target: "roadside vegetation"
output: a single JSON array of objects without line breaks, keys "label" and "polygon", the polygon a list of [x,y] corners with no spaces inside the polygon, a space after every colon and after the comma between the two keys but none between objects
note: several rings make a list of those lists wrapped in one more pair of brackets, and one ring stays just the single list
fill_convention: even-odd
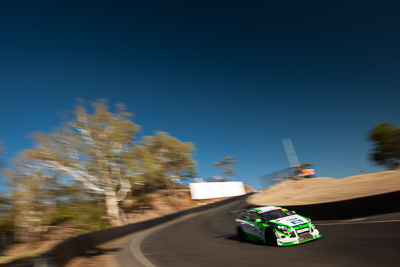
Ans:
[{"label": "roadside vegetation", "polygon": [[395,169],[400,167],[400,128],[396,127],[394,123],[390,122],[384,122],[377,125],[370,131],[368,135],[369,139],[373,142],[373,151],[370,156],[372,161],[379,165],[387,167],[389,169]]},{"label": "roadside vegetation", "polygon": [[165,132],[156,132],[154,136],[145,136],[139,141],[137,137],[141,127],[133,122],[133,114],[129,113],[123,104],[116,105],[111,111],[105,100],[100,100],[87,107],[85,101],[80,101],[71,118],[64,120],[61,126],[49,133],[34,133],[33,138],[33,148],[21,152],[11,169],[2,169],[9,191],[0,195],[0,252],[11,244],[31,244],[48,239],[51,233],[61,229],[74,229],[75,233],[84,233],[123,225],[131,222],[132,214],[140,214],[146,209],[151,209],[154,196],[161,196],[173,209],[179,197],[178,190],[181,186],[180,179],[194,177],[196,170],[196,163],[193,158],[195,152],[193,143],[181,141]]},{"label": "roadside vegetation", "polygon": [[232,167],[240,162],[236,160],[234,156],[228,156],[226,157],[225,157],[219,161],[214,163],[214,166],[219,167],[221,168],[223,173],[225,177],[224,180],[227,181],[233,180],[232,179],[236,172],[236,169]]}]

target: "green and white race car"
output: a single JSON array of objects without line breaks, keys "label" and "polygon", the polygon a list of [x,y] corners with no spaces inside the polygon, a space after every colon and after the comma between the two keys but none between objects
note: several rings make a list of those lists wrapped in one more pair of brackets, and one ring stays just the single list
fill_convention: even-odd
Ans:
[{"label": "green and white race car", "polygon": [[[320,233],[312,223],[310,219],[299,215],[294,212],[281,207],[273,206],[266,206],[246,210],[234,211],[240,213],[238,217],[235,221],[239,237],[243,240],[249,239],[253,241],[260,241],[269,245],[274,245],[283,246],[294,245],[314,240],[321,237]],[[231,215],[233,212],[229,212]]]}]

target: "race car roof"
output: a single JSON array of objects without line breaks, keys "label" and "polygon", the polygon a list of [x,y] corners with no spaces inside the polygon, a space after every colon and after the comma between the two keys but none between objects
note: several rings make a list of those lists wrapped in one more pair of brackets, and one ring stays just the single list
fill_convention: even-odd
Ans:
[{"label": "race car roof", "polygon": [[263,207],[259,207],[251,209],[252,210],[254,210],[262,213],[267,212],[273,210],[283,209],[281,207],[275,206],[265,206]]}]

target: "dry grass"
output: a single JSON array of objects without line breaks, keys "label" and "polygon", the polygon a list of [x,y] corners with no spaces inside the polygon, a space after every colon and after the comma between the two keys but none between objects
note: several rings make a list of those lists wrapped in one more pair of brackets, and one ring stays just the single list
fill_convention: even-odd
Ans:
[{"label": "dry grass", "polygon": [[7,264],[11,263],[28,262],[37,257],[48,251],[55,246],[61,242],[69,238],[77,235],[79,231],[76,229],[67,228],[63,227],[53,227],[42,239],[31,243],[24,243],[14,244],[10,246],[1,253],[0,260],[0,265]]}]

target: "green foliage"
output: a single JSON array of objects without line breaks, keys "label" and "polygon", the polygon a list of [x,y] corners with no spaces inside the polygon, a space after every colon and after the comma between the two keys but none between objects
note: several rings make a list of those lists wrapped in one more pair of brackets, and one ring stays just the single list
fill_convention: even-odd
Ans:
[{"label": "green foliage", "polygon": [[66,208],[62,208],[57,211],[56,212],[53,219],[51,220],[50,225],[53,226],[58,225],[64,222],[72,219],[77,217],[81,213],[77,210]]},{"label": "green foliage", "polygon": [[78,183],[74,183],[67,186],[61,186],[58,192],[57,203],[56,207],[51,215],[52,219],[50,225],[66,225],[70,227],[78,229],[82,232],[89,232],[104,229],[110,226],[108,222],[106,208],[102,199],[96,194],[90,194],[83,186]]},{"label": "green foliage", "polygon": [[6,176],[12,187],[11,204],[11,215],[15,228],[16,240],[23,242],[30,242],[33,237],[32,233],[39,231],[44,226],[48,225],[52,218],[52,213],[56,206],[57,193],[57,174],[45,168],[26,158],[22,157],[17,160],[15,169],[11,170],[6,170]]},{"label": "green foliage", "polygon": [[0,195],[0,237],[6,235],[6,234],[14,231],[14,224],[12,212],[12,202],[9,196]]},{"label": "green foliage", "polygon": [[[119,179],[123,176],[130,176],[128,172],[121,172],[122,168],[128,169],[131,162],[129,157],[134,146],[134,139],[140,127],[131,121],[132,114],[128,113],[123,105],[117,105],[117,111],[114,113],[110,112],[104,100],[100,100],[97,102],[93,103],[93,114],[87,111],[83,104],[79,105],[76,110],[76,120],[66,122],[63,127],[59,128],[52,134],[35,134],[36,148],[24,151],[25,156],[34,160],[44,162],[49,166],[59,170],[69,176],[72,176],[81,182],[91,190],[100,190],[111,183],[113,187],[120,183]],[[116,177],[117,171],[120,177]]]},{"label": "green foliage", "polygon": [[105,205],[97,202],[93,200],[85,200],[80,202],[70,201],[65,201],[64,205],[59,205],[52,215],[52,220],[49,225],[56,226],[66,226],[78,229],[83,233],[104,229],[109,227],[110,225],[107,220],[106,213]]},{"label": "green foliage", "polygon": [[153,207],[152,202],[153,204],[153,197],[148,194],[141,194],[143,195],[136,196],[134,197],[135,201],[135,207],[138,208],[151,208]]},{"label": "green foliage", "polygon": [[137,161],[138,172],[143,174],[141,180],[146,181],[146,185],[151,187],[154,189],[160,189],[169,188],[175,179],[194,177],[195,173],[195,162],[192,158],[194,154],[194,144],[187,142],[182,142],[175,138],[164,132],[157,132],[155,136],[146,136],[142,142],[137,147],[135,151],[135,157]]},{"label": "green foliage", "polygon": [[91,110],[87,110],[83,102],[78,105],[72,120],[65,121],[63,126],[48,134],[38,133],[34,135],[34,149],[25,150],[18,159],[14,169],[6,171],[6,175],[12,186],[13,193],[7,209],[7,219],[0,216],[0,227],[14,229],[22,242],[29,242],[30,233],[39,231],[49,225],[74,227],[84,232],[94,231],[125,223],[122,207],[124,207],[123,199],[127,196],[143,207],[151,207],[152,198],[148,195],[155,190],[164,189],[173,190],[176,179],[195,176],[194,144],[183,142],[163,132],[157,132],[155,136],[146,136],[140,144],[134,140],[140,127],[131,121],[132,114],[128,113],[124,105],[117,105],[114,112],[110,112],[104,99],[93,103]]},{"label": "green foliage", "polygon": [[387,167],[393,169],[400,166],[400,128],[396,128],[395,124],[390,122],[384,122],[377,125],[369,132],[368,137],[372,141],[374,145],[373,152],[371,155],[371,159],[376,163]]},{"label": "green foliage", "polygon": [[35,134],[36,145],[34,149],[26,150],[23,155],[38,164],[59,173],[64,181],[68,180],[78,182],[86,188],[88,195],[95,194],[104,199],[103,204],[107,207],[107,211],[110,222],[115,226],[123,224],[123,217],[117,203],[124,199],[129,191],[136,177],[133,164],[132,155],[135,144],[134,139],[140,127],[131,121],[132,114],[127,112],[125,106],[121,104],[117,105],[114,112],[109,111],[106,101],[100,100],[92,104],[92,110],[88,111],[82,101],[77,107],[74,119],[66,122],[52,134]]},{"label": "green foliage", "polygon": [[230,166],[237,164],[238,162],[235,158],[234,156],[226,156],[228,157],[224,157],[221,161],[214,163],[214,166],[219,167],[220,167],[223,169],[223,173],[225,174],[227,178],[225,179],[230,180],[231,177],[235,175],[236,171],[235,169]]},{"label": "green foliage", "polygon": [[104,205],[99,205],[95,203],[87,203],[85,206],[81,205],[80,208],[81,212],[73,221],[73,226],[81,230],[83,233],[95,231],[102,230],[110,227],[111,225],[107,219],[106,214],[106,210]]}]

